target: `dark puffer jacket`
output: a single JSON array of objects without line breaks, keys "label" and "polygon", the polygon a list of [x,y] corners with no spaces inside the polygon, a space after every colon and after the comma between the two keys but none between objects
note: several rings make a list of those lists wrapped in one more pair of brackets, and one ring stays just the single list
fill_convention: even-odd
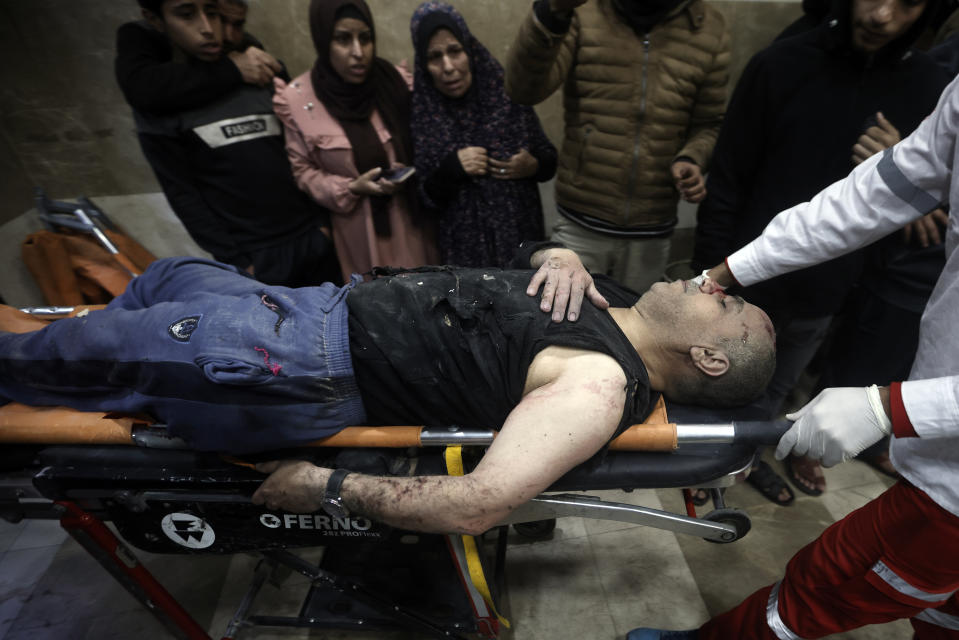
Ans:
[{"label": "dark puffer jacket", "polygon": [[[713,157],[706,200],[700,205],[693,268],[710,268],[759,235],[771,219],[782,210],[806,201],[853,170],[852,147],[880,110],[905,138],[933,109],[949,78],[928,56],[912,48],[930,12],[929,8],[908,32],[870,57],[851,47],[850,0],[835,4],[832,18],[810,31],[778,41],[752,58],[734,91]],[[861,272],[862,258],[859,252],[750,287],[745,296],[775,316],[823,317],[836,312]]]}]

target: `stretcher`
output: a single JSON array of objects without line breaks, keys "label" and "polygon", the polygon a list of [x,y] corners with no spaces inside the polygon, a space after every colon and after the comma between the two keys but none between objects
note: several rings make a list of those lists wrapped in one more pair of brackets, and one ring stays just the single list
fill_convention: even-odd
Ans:
[{"label": "stretcher", "polygon": [[[250,498],[264,476],[226,456],[189,450],[160,427],[138,417],[31,408],[10,404],[0,409],[0,438],[5,452],[0,481],[0,515],[11,521],[27,518],[59,518],[61,525],[136,597],[167,625],[174,637],[210,638],[146,571],[129,548],[103,524],[110,521],[126,544],[153,553],[183,554],[257,552],[263,559],[223,638],[257,625],[352,629],[405,628],[438,637],[497,636],[506,620],[497,615],[496,603],[505,569],[507,524],[527,536],[547,536],[557,518],[569,516],[630,522],[725,543],[741,539],[751,527],[747,513],[725,506],[720,488],[731,485],[748,468],[758,442],[775,442],[783,426],[759,423],[669,424],[661,404],[645,425],[634,426],[611,449],[600,466],[574,468],[546,491],[512,513],[499,529],[480,538],[402,532],[361,517],[334,519],[325,515],[276,512],[252,505]],[[317,446],[272,453],[263,459],[292,455],[325,465],[399,476],[449,473],[449,451],[462,450],[465,470],[478,459],[493,432],[415,427],[350,428]],[[599,499],[590,490],[682,487],[710,487],[715,509],[698,518],[687,491],[687,513],[674,513]],[[282,566],[308,576],[313,584],[298,617],[251,615],[256,594]],[[302,561],[290,549],[326,546],[324,558],[317,567]],[[687,408],[675,408],[673,416],[698,417]],[[660,451],[629,450],[636,446]]]},{"label": "stretcher", "polygon": [[[252,462],[288,457],[379,475],[405,476],[468,473],[496,432],[448,427],[353,427],[307,446],[240,459],[190,449],[147,417],[78,412],[69,409],[24,407],[13,403],[0,407],[0,516],[14,522],[27,518],[53,518],[170,630],[172,638],[211,638],[140,563],[131,547],[154,553],[181,554],[257,553],[261,558],[245,595],[221,638],[234,638],[256,626],[352,629],[406,629],[441,638],[496,637],[508,622],[499,609],[506,566],[508,525],[526,537],[549,536],[557,518],[572,516],[628,522],[729,544],[749,532],[750,522],[746,512],[725,506],[722,489],[745,475],[758,445],[776,443],[787,424],[732,421],[733,413],[669,406],[660,401],[648,419],[617,438],[601,463],[577,466],[483,537],[425,534],[399,530],[359,516],[337,519],[323,513],[301,514],[273,511],[252,504],[250,497],[265,477],[252,468]],[[254,614],[257,593],[285,570],[308,576],[311,585],[297,616]],[[590,491],[676,487],[685,491],[686,513],[675,513],[601,499]],[[709,488],[714,508],[699,518],[687,487]],[[291,550],[324,546],[322,561],[309,564]]]}]

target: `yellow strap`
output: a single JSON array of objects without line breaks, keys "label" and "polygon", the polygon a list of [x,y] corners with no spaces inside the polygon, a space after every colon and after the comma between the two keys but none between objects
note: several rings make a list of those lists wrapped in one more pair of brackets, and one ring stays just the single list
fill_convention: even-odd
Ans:
[{"label": "yellow strap", "polygon": [[[510,623],[506,618],[499,614],[495,606],[482,566],[475,538],[469,535],[461,535],[471,581],[483,598],[489,609],[506,628],[511,628]],[[447,446],[444,455],[448,474],[452,476],[464,476],[464,470],[461,446]]]},{"label": "yellow strap", "polygon": [[462,447],[458,445],[456,446],[448,446],[445,450],[445,459],[448,475],[455,476],[461,476],[465,475],[465,472],[462,460]]}]

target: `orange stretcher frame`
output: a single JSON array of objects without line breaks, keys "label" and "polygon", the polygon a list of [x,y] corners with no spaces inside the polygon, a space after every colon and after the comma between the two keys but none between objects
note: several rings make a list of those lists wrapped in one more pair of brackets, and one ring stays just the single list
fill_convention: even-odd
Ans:
[{"label": "orange stretcher frame", "polygon": [[[84,412],[62,407],[32,407],[16,403],[10,403],[0,408],[0,444],[49,444],[134,445],[133,433],[135,426],[150,426],[148,418],[97,412]],[[313,447],[385,447],[394,448],[424,446],[421,437],[424,426],[350,426],[333,435],[303,445]],[[660,399],[645,423],[632,426],[611,442],[610,448],[614,450],[670,451],[678,447],[676,425],[667,421],[664,402]]]}]

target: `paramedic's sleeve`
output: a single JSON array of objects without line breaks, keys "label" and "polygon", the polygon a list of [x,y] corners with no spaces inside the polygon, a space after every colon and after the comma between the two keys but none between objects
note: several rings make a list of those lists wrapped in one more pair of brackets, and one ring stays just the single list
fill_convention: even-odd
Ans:
[{"label": "paramedic's sleeve", "polygon": [[955,437],[959,431],[959,376],[946,377],[895,383],[890,386],[890,402],[894,435],[899,438],[908,437],[917,437],[928,439],[943,437]]},{"label": "paramedic's sleeve", "polygon": [[220,261],[244,268],[251,264],[249,257],[242,254],[232,239],[228,229],[222,223],[217,215],[208,205],[192,181],[190,164],[177,139],[165,136],[140,134],[140,140],[142,149],[154,172],[172,209],[197,244]]},{"label": "paramedic's sleeve", "polygon": [[959,119],[959,81],[954,80],[945,90],[934,112],[909,136],[895,146],[866,160],[846,178],[828,187],[810,201],[782,212],[771,221],[761,236],[727,258],[726,263],[736,281],[746,286],[792,271],[821,263],[867,245],[929,212],[948,199]]}]

